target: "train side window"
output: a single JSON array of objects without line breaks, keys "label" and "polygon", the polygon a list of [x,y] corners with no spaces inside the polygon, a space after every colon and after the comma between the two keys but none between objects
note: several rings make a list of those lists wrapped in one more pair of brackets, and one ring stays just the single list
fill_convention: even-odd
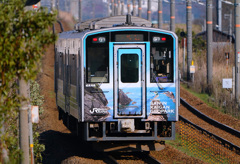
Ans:
[{"label": "train side window", "polygon": [[138,54],[122,54],[121,57],[121,81],[124,83],[135,83],[139,81],[139,59]]},{"label": "train side window", "polygon": [[152,46],[151,51],[151,57],[150,61],[151,75],[150,80],[151,78],[151,83],[157,83],[155,82],[164,83],[169,83],[173,82],[173,56],[171,47],[168,47]]},{"label": "train side window", "polygon": [[70,74],[70,83],[74,85],[78,84],[77,83],[77,77],[76,79],[77,75],[77,65],[76,67],[77,62],[75,61],[77,61],[76,56],[75,54],[70,54],[69,63],[71,67]]},{"label": "train side window", "polygon": [[63,80],[63,69],[62,71],[63,65],[63,54],[60,52],[58,56],[58,60],[59,58],[58,63],[58,70],[59,68],[58,72],[59,70],[59,76],[58,74],[59,79]]},{"label": "train side window", "polygon": [[89,47],[87,50],[87,83],[108,83],[109,81],[109,55],[107,47]]}]

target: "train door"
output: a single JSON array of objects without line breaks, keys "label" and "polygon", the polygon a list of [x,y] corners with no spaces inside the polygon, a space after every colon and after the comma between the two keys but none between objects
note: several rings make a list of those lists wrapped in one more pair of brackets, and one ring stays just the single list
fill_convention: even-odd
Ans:
[{"label": "train door", "polygon": [[114,118],[144,118],[146,113],[145,109],[145,44],[125,45],[120,45],[118,44],[113,46],[114,50]]}]

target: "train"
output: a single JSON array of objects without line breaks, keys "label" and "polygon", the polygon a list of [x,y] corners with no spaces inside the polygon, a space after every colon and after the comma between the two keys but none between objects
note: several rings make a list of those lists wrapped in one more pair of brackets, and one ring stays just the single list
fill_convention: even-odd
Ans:
[{"label": "train", "polygon": [[59,119],[63,121],[64,125],[74,132],[85,142],[92,143],[101,150],[106,151],[123,151],[136,150],[140,151],[161,150],[164,148],[164,140],[175,140],[175,124],[178,120],[179,86],[178,59],[178,38],[176,34],[170,31],[155,28],[151,22],[143,18],[127,15],[92,19],[76,24],[74,30],[60,32],[55,47],[54,80],[54,88],[56,96],[56,103],[59,113]]}]

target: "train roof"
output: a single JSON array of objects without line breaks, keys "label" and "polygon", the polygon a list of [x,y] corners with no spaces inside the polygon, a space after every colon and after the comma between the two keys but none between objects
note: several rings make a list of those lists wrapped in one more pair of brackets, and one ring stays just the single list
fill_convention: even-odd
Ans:
[{"label": "train roof", "polygon": [[[91,31],[97,30],[98,31],[110,29],[108,30],[120,28],[123,29],[125,28],[130,29],[136,29],[136,28],[140,29],[144,29],[148,28],[149,29],[153,28],[151,21],[146,20],[146,19],[129,15],[125,15],[127,16],[117,16],[101,18],[97,18],[85,21],[86,22],[82,22],[75,25],[75,30],[69,31],[65,31],[59,34],[59,37],[63,39],[76,38],[80,38],[84,36],[87,33]],[[176,38],[176,36],[173,32],[160,29],[154,28],[154,30],[159,31],[164,31],[170,34],[170,33],[174,35]]]},{"label": "train roof", "polygon": [[84,22],[78,23],[75,26],[75,30],[79,31],[90,30],[94,30],[99,29],[112,27],[117,26],[137,26],[152,27],[152,25],[151,21],[146,20],[146,19],[134,16],[127,15],[127,16],[122,15],[120,16],[116,16],[101,18],[97,18],[88,20]]}]

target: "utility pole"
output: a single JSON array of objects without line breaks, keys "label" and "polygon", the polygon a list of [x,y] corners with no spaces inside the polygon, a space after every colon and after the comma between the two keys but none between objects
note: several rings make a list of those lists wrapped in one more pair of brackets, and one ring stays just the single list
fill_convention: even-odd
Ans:
[{"label": "utility pole", "polygon": [[[28,112],[29,108],[28,103],[27,101],[23,101],[21,104],[21,106],[19,109],[20,112],[19,117],[19,130],[20,144],[20,148],[22,151],[23,152],[21,164],[29,164],[29,134],[28,117]],[[19,95],[22,97],[28,98],[28,88],[29,88],[27,83],[24,79],[20,79],[19,84]]]},{"label": "utility pole", "polygon": [[228,33],[230,37],[229,40],[229,53],[231,54],[232,49],[231,51],[232,39],[232,12],[231,9],[229,14],[224,14],[224,18],[229,20],[229,22]]},{"label": "utility pole", "polygon": [[212,37],[213,39],[212,35],[213,31],[212,22],[212,0],[207,0],[207,4],[206,7],[207,15],[206,13],[207,17],[207,80],[208,88],[210,92],[211,93],[211,91],[210,91],[212,86],[212,65],[213,61],[212,46]]},{"label": "utility pole", "polygon": [[186,5],[187,11],[186,9],[187,13],[187,20],[186,18],[187,22],[187,79],[188,81],[192,81],[190,72],[190,68],[192,60],[192,3],[191,1],[193,0],[187,0],[187,5],[186,3],[187,7]]},{"label": "utility pole", "polygon": [[117,5],[117,1],[119,0],[115,0],[114,3],[114,15],[115,17],[118,13],[116,12],[118,12]]},{"label": "utility pole", "polygon": [[[78,11],[79,23],[83,22],[82,21],[82,0],[79,0],[79,4],[78,9],[79,7]],[[109,8],[108,6],[108,10],[109,12]],[[108,2],[108,4],[109,4],[109,3]]]},{"label": "utility pole", "polygon": [[229,28],[230,42],[229,40],[230,44],[230,51],[228,52],[231,52],[232,36],[232,10],[230,10],[229,19]]},{"label": "utility pole", "polygon": [[[28,118],[29,122],[29,136],[30,148],[31,160],[31,164],[34,164],[34,150],[33,145],[34,147],[33,137],[32,122],[32,112],[31,114],[32,110],[31,112],[31,106],[29,106]],[[30,98],[30,93],[29,96]]]},{"label": "utility pole", "polygon": [[170,30],[174,32],[175,32],[175,0],[171,0],[170,5]]},{"label": "utility pole", "polygon": [[124,0],[121,2],[121,15],[124,15]]},{"label": "utility pole", "polygon": [[130,6],[131,8],[130,4],[130,0],[128,0],[127,3],[128,14],[131,15],[131,11]]},{"label": "utility pole", "polygon": [[218,5],[217,10],[217,14],[218,16],[217,15],[218,25],[218,30],[221,31],[222,31],[222,0],[217,0],[217,7]]},{"label": "utility pole", "polygon": [[235,13],[235,37],[236,35],[235,42],[235,98],[238,103],[239,103],[239,72],[240,56],[240,0],[236,0],[234,1],[235,11],[234,9]]},{"label": "utility pole", "polygon": [[118,15],[121,15],[121,2],[122,1],[118,0]]},{"label": "utility pole", "polygon": [[186,43],[186,39],[184,35],[183,42],[183,62],[182,75],[183,80],[185,77],[185,59],[186,49],[186,45],[185,47]]},{"label": "utility pole", "polygon": [[109,18],[110,14],[110,4],[109,0],[107,0],[107,11],[108,13],[107,15]]},{"label": "utility pole", "polygon": [[60,18],[59,13],[60,15],[59,11],[60,13],[59,6],[59,0],[56,0],[57,12],[57,18],[59,19]]},{"label": "utility pole", "polygon": [[162,13],[162,0],[158,0],[158,28],[162,29],[163,28],[163,24]]},{"label": "utility pole", "polygon": [[55,9],[55,0],[51,0],[51,10]]},{"label": "utility pole", "polygon": [[136,16],[136,11],[137,13],[136,8],[136,0],[133,0],[133,16]]},{"label": "utility pole", "polygon": [[142,17],[142,0],[139,0],[138,3],[138,16],[141,17]]},{"label": "utility pole", "polygon": [[148,6],[147,15],[147,19],[150,21],[152,21],[151,16],[151,0],[148,0]]},{"label": "utility pole", "polygon": [[112,9],[111,16],[114,16],[114,12],[115,14],[114,9],[114,0],[112,0],[111,7]]}]

